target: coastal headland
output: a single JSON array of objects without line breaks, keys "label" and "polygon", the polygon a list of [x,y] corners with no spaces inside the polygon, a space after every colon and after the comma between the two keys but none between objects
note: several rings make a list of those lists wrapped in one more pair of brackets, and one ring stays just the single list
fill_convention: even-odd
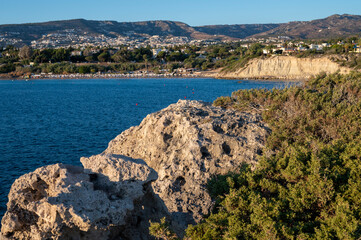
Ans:
[{"label": "coastal headland", "polygon": [[[71,20],[34,24],[0,25],[0,41],[6,44],[0,51],[0,79],[28,81],[34,79],[208,78],[233,79],[252,79],[298,81],[304,84],[290,84],[285,88],[237,90],[230,96],[220,96],[212,104],[200,101],[180,100],[158,111],[148,114],[139,125],[130,127],[111,140],[104,151],[96,155],[80,158],[79,166],[58,163],[40,167],[19,177],[12,185],[9,193],[6,212],[1,221],[0,239],[81,239],[94,240],[209,239],[361,239],[361,123],[361,61],[360,16],[344,14],[317,20],[279,24],[213,26],[193,27],[180,22],[156,21],[125,23],[106,21]],[[122,111],[132,115],[122,104],[133,95],[138,94],[128,109],[141,108],[138,100],[146,95],[138,93],[148,79],[131,91],[126,87],[118,86],[114,96],[94,91],[90,93],[74,91],[74,95],[89,103],[84,110],[104,109],[99,119],[103,122],[109,112]],[[187,96],[196,92],[182,81],[188,94],[174,95],[174,88],[163,83],[151,92],[149,103],[155,106],[162,91],[182,99],[192,99]],[[44,108],[53,114],[66,98],[70,103],[62,106],[76,117],[80,112],[74,108],[81,101],[74,101],[67,96],[55,95],[61,104],[52,102]],[[22,97],[34,94],[33,85],[25,83],[27,90],[14,98],[29,112],[44,105],[31,101],[23,101]],[[216,86],[211,92],[218,94],[221,87],[213,82],[202,86]],[[10,100],[4,112],[11,115],[14,101]],[[8,87],[3,93],[11,93],[15,84],[4,82]],[[89,101],[88,96],[102,96],[101,100]],[[80,118],[74,125],[76,129],[85,122]],[[240,35],[246,27],[250,31],[247,36]],[[110,116],[109,122],[117,124],[116,117]],[[25,123],[26,115],[19,111],[22,116],[18,118]],[[115,86],[109,85],[105,91],[115,90]],[[99,86],[93,83],[92,90],[100,90]],[[95,124],[88,124],[92,128],[101,131]],[[129,95],[122,97],[119,93],[128,91]],[[115,105],[115,109],[108,110],[107,105]],[[79,29],[67,28],[74,23]],[[41,97],[50,91],[39,91]],[[109,104],[109,99],[118,99],[115,103]],[[39,118],[30,121],[31,128]],[[121,116],[122,120],[130,122],[129,118]],[[50,129],[40,126],[41,132]],[[10,29],[24,29],[16,33]],[[70,81],[79,90],[84,89]],[[68,145],[77,143],[73,138]]]},{"label": "coastal headland", "polygon": [[199,239],[207,235],[212,239],[228,237],[237,238],[276,238],[284,239],[305,236],[331,236],[336,239],[359,239],[361,185],[359,168],[361,164],[360,151],[361,128],[359,122],[361,99],[361,74],[353,72],[349,74],[321,74],[307,81],[304,85],[272,90],[238,90],[229,97],[220,97],[213,104],[196,101],[181,100],[157,112],[150,114],[137,126],[131,127],[113,139],[101,154],[80,158],[81,166],[57,164],[41,167],[17,179],[12,186],[8,198],[7,211],[2,220],[1,234],[3,239],[149,239],[157,238],[172,239]]}]

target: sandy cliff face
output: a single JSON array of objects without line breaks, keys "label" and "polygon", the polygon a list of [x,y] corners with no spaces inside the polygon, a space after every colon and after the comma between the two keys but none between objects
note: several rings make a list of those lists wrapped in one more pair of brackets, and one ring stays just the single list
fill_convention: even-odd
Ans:
[{"label": "sandy cliff face", "polygon": [[263,146],[269,130],[263,123],[259,115],[222,109],[203,102],[181,101],[146,117],[139,126],[128,129],[111,141],[108,148],[101,154],[87,158],[81,158],[82,167],[77,167],[59,164],[42,167],[17,179],[11,188],[7,212],[2,220],[1,234],[10,239],[152,239],[148,234],[149,220],[158,221],[161,217],[166,216],[177,233],[182,233],[188,224],[197,222],[206,214],[210,213],[213,202],[206,189],[207,182],[214,175],[237,171],[244,162],[255,164]]},{"label": "sandy cliff face", "polygon": [[323,72],[328,73],[334,73],[339,71],[341,73],[349,73],[350,69],[341,66],[335,62],[331,61],[328,57],[306,58],[299,58],[291,56],[274,56],[269,58],[263,59],[258,58],[250,60],[250,62],[244,67],[237,70],[233,72],[223,72],[219,73],[217,77],[226,78],[242,78],[265,79],[307,79],[318,74]]}]

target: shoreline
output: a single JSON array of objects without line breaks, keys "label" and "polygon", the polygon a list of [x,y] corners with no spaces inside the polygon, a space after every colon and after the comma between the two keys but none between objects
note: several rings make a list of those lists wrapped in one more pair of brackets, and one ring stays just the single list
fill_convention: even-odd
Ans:
[{"label": "shoreline", "polygon": [[259,81],[274,81],[291,82],[305,82],[309,80],[311,78],[295,78],[273,77],[260,77],[244,78],[228,77],[224,77],[216,76],[218,77],[213,77],[217,79],[234,80],[244,81],[248,80]]},{"label": "shoreline", "polygon": [[225,77],[221,77],[214,74],[45,74],[43,75],[34,77],[26,78],[22,76],[0,76],[0,81],[15,81],[13,80],[20,81],[43,80],[74,80],[89,79],[87,80],[96,79],[153,79],[162,78],[166,79],[177,78],[191,79],[210,78],[222,80],[254,81],[271,81],[294,82],[303,82],[309,79],[291,79],[283,78],[263,77],[245,78]]},{"label": "shoreline", "polygon": [[120,74],[117,73],[113,74],[48,74],[34,75],[30,77],[5,75],[0,76],[0,80],[25,80],[23,81],[32,80],[37,80],[42,79],[46,80],[57,79],[108,79],[106,78],[115,79],[119,78],[123,79],[146,78],[217,78],[212,74],[156,74],[152,73],[148,74]]},{"label": "shoreline", "polygon": [[272,81],[293,82],[304,82],[310,79],[308,78],[288,78],[284,76],[275,77],[271,76],[257,76],[244,78],[240,77],[226,76],[220,74],[219,70],[213,70],[209,71],[199,71],[190,73],[186,72],[165,73],[159,74],[151,72],[147,72],[139,71],[141,72],[123,73],[92,73],[82,74],[78,73],[66,74],[55,74],[47,73],[24,75],[0,74],[0,80],[21,80],[25,81],[34,80],[46,80],[77,79],[142,79],[140,78],[147,79],[162,78],[166,79],[175,78],[183,78],[187,79],[198,78],[208,78],[228,80],[237,80],[241,81],[246,80]]}]

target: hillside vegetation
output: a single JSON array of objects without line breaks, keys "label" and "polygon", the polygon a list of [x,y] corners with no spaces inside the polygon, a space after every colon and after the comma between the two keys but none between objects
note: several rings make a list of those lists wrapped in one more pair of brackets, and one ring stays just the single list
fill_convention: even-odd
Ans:
[{"label": "hillside vegetation", "polygon": [[[198,225],[190,226],[185,233],[189,239],[357,239],[361,237],[361,140],[360,136],[361,98],[361,74],[352,74],[344,76],[334,74],[332,75],[321,75],[302,86],[283,89],[265,90],[240,90],[233,93],[232,97],[220,97],[213,103],[217,106],[236,109],[243,111],[258,111],[262,113],[264,121],[268,123],[272,131],[267,140],[267,146],[262,157],[253,171],[246,164],[240,173],[215,177],[209,184],[209,192],[218,201],[214,212]],[[151,231],[155,236],[174,237],[164,221],[160,224],[153,223]]]},{"label": "hillside vegetation", "polygon": [[253,37],[288,36],[294,39],[325,39],[344,36],[348,36],[356,34],[360,34],[361,16],[357,15],[344,14],[342,15],[336,14],[326,18],[309,21],[294,21],[283,24],[276,28],[271,29],[268,31],[260,33],[253,35]]}]

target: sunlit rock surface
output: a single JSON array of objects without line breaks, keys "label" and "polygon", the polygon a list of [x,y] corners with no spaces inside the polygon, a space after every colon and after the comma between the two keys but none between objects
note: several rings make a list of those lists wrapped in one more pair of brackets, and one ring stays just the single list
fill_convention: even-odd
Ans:
[{"label": "sunlit rock surface", "polygon": [[158,221],[161,217],[166,216],[174,230],[179,234],[190,224],[200,221],[204,215],[210,213],[213,202],[206,189],[207,182],[215,175],[236,172],[245,163],[255,165],[264,145],[269,130],[263,123],[259,115],[222,109],[203,102],[181,101],[146,117],[140,125],[126,130],[109,143],[109,147],[103,153],[87,158],[81,158],[82,167],[59,164],[43,167],[21,177],[14,182],[10,192],[7,212],[3,218],[1,231],[4,239],[148,239],[149,220]]}]

